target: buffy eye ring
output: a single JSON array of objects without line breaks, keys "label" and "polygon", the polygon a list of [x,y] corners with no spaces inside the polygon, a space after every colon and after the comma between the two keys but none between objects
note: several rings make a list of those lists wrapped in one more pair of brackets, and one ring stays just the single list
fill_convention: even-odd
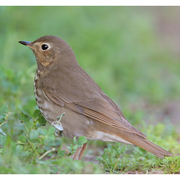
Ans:
[{"label": "buffy eye ring", "polygon": [[46,44],[42,44],[41,47],[42,50],[44,51],[48,49],[50,47]]}]

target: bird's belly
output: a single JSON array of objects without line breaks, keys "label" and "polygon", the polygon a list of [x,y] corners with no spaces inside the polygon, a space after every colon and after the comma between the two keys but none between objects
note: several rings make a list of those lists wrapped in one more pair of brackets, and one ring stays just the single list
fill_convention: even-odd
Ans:
[{"label": "bird's belly", "polygon": [[96,127],[96,122],[95,122],[91,119],[70,110],[64,107],[62,107],[52,102],[50,102],[43,97],[43,92],[39,90],[35,90],[36,92],[35,96],[37,104],[42,114],[47,121],[52,125],[52,123],[58,119],[58,116],[60,116],[64,113],[65,113],[60,122],[61,122],[63,129],[63,134],[64,136],[72,139],[74,136],[78,137],[83,136],[87,137],[88,140],[98,140],[112,142],[121,142],[131,144],[120,137],[119,137],[112,134],[105,133],[100,127],[100,129]]},{"label": "bird's belly", "polygon": [[59,115],[60,117],[64,112],[65,114],[61,120],[61,123],[63,127],[63,135],[67,137],[72,139],[75,135],[77,137],[82,136],[86,136],[87,138],[87,132],[86,132],[89,127],[90,124],[88,120],[82,115],[76,113],[64,107],[58,105],[46,99],[46,98],[43,93],[40,89],[36,89],[36,87],[34,87],[34,92],[37,105],[39,108],[39,109],[46,120],[52,125],[52,124],[55,120],[56,122]]}]

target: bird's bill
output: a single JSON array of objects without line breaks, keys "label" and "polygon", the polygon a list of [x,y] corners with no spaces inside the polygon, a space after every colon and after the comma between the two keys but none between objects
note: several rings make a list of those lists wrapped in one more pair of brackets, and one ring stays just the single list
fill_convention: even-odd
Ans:
[{"label": "bird's bill", "polygon": [[30,43],[32,42],[26,41],[19,41],[19,43],[20,43],[27,46],[32,44]]}]

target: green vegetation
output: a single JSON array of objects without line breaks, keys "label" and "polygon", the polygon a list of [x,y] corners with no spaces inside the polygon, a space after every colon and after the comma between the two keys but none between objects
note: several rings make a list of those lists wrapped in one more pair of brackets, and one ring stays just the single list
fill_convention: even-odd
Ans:
[{"label": "green vegetation", "polygon": [[[100,157],[97,157],[97,161],[98,159],[104,166],[105,171],[112,173],[119,173],[119,171],[123,173],[126,173],[130,171],[133,172],[138,171],[136,172],[145,173],[156,173],[160,172],[169,173],[179,173],[180,171],[180,156],[172,157],[166,157],[163,159],[158,158],[154,155],[150,153],[139,147],[137,147],[131,148],[133,147],[129,145],[125,145],[118,143],[113,144],[115,145],[110,145],[109,147],[104,150],[104,154]],[[162,124],[158,124],[157,126],[149,128],[148,132],[147,133],[148,139],[152,141],[156,144],[168,150],[173,150],[173,153],[178,153],[180,148],[180,144],[175,140],[174,140],[172,136],[167,136],[162,139],[160,136],[156,136],[151,133],[158,133],[157,131],[161,130],[160,126],[165,126]],[[165,134],[165,129],[161,132]]]},{"label": "green vegetation", "polygon": [[172,102],[178,102],[180,94],[180,83],[179,79],[180,75],[180,62],[176,56],[166,49],[162,47],[156,34],[153,27],[153,13],[150,15],[138,7],[0,7],[1,24],[0,43],[1,54],[0,73],[0,174],[13,173],[29,173],[33,174],[46,173],[127,173],[131,172],[146,173],[180,173],[180,160],[179,156],[171,157],[160,159],[138,147],[129,146],[117,143],[108,143],[97,141],[92,141],[88,143],[89,146],[85,152],[86,155],[93,155],[93,162],[85,156],[82,161],[72,160],[72,155],[80,145],[82,145],[85,141],[84,137],[74,141],[64,138],[55,137],[55,128],[46,122],[40,113],[36,105],[33,90],[33,80],[36,69],[36,64],[34,56],[30,49],[18,44],[19,40],[33,41],[38,38],[45,35],[54,35],[62,38],[72,47],[79,63],[101,87],[105,93],[115,101],[120,107],[123,113],[132,124],[147,135],[148,139],[169,151],[173,154],[178,155],[180,151],[180,135],[177,129],[180,124],[173,124],[168,113],[162,110],[162,116],[159,116],[152,110],[165,108]]},{"label": "green vegetation", "polygon": [[[0,148],[1,146],[0,157],[0,173],[44,173],[94,173],[98,173],[102,172],[97,165],[87,162],[82,161],[72,160],[72,157],[68,157],[75,153],[78,147],[80,147],[87,141],[85,137],[80,137],[77,141],[74,137],[74,143],[68,147],[69,153],[65,155],[65,150],[61,150],[62,141],[61,138],[55,138],[55,128],[51,126],[46,129],[41,126],[46,126],[46,121],[41,114],[39,110],[35,110],[32,116],[28,108],[23,108],[19,114],[18,118],[19,122],[12,128],[18,128],[18,132],[17,139],[13,140],[13,134],[7,134],[0,129]],[[11,113],[9,113],[7,107],[3,106],[0,111],[2,115],[0,128],[5,123],[11,123]],[[6,127],[9,128],[9,125]]]}]

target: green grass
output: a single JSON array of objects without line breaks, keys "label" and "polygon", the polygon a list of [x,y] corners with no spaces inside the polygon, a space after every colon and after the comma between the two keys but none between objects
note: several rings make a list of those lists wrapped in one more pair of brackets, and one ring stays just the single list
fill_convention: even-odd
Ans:
[{"label": "green grass", "polygon": [[[101,157],[97,157],[97,160],[104,165],[104,168],[105,172],[113,173],[117,173],[122,172],[120,173],[134,172],[136,171],[140,173],[159,173],[157,172],[166,173],[180,173],[180,163],[179,165],[180,158],[179,156],[171,157],[166,157],[163,159],[158,158],[154,155],[150,153],[139,147],[133,147],[129,145],[124,145],[119,143],[115,143],[104,150],[104,152]],[[158,125],[154,127],[150,126],[149,130],[147,132],[147,136],[149,140],[162,147],[169,151],[172,151],[173,155],[178,153],[180,148],[180,144],[177,141],[177,137],[175,140],[173,135],[166,131],[165,133],[165,130],[164,125],[159,123]],[[163,137],[162,139],[160,134],[165,134],[166,132],[170,135],[169,136],[164,136],[164,139]]]},{"label": "green grass", "polygon": [[[31,50],[19,44],[19,40],[33,41],[38,38],[45,35],[54,35],[62,38],[72,47],[79,63],[92,78],[98,83],[105,93],[113,99],[119,106],[129,121],[136,127],[148,136],[148,139],[156,143],[177,156],[180,151],[180,147],[179,142],[180,136],[176,129],[179,124],[173,124],[165,112],[163,118],[157,118],[153,113],[149,114],[148,109],[160,108],[169,103],[178,101],[180,96],[180,83],[179,79],[180,75],[180,62],[176,56],[172,54],[169,50],[162,47],[158,37],[154,30],[154,18],[153,13],[148,14],[139,7],[0,7],[1,24],[0,43],[1,54],[0,75],[0,173],[30,173],[34,174],[45,173],[127,173],[130,171],[144,173],[179,173],[179,156],[167,157],[162,160],[157,158],[153,155],[137,147],[127,146],[117,143],[107,143],[96,141],[89,142],[89,147],[85,154],[94,154],[94,160],[97,156],[96,164],[85,159],[81,161],[74,161],[70,157],[82,142],[72,141],[54,136],[55,128],[46,123],[37,108],[34,96],[33,87],[33,80],[36,69],[36,63],[35,58]],[[105,149],[103,153],[99,153],[98,149]],[[142,104],[144,104],[146,108],[142,108]],[[129,107],[136,107],[134,110]],[[68,146],[66,151],[63,149]]]}]

